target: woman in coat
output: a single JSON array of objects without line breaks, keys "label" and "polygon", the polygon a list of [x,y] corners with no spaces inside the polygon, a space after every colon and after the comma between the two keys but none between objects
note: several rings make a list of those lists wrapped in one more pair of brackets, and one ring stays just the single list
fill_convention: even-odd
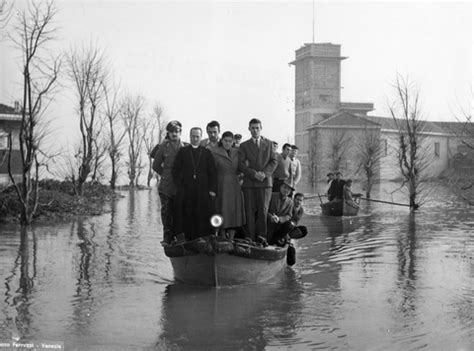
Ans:
[{"label": "woman in coat", "polygon": [[232,240],[236,230],[245,224],[245,218],[243,197],[238,177],[238,148],[233,148],[233,132],[227,131],[222,134],[219,146],[211,150],[215,160],[217,171],[217,181],[218,185],[217,198],[217,212],[221,214],[224,219],[223,228]]}]

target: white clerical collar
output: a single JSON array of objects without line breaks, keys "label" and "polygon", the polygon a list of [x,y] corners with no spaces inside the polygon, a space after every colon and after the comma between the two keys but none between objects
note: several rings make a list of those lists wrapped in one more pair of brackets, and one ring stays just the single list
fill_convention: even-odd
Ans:
[{"label": "white clerical collar", "polygon": [[192,148],[196,149],[200,146],[199,145],[195,145],[191,144]]}]

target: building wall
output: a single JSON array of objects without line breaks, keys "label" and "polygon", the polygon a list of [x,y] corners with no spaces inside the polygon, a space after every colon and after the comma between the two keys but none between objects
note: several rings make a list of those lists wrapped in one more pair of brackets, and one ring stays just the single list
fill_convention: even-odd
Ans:
[{"label": "building wall", "polygon": [[[449,162],[453,155],[453,146],[456,142],[450,135],[428,134],[422,135],[422,145],[419,152],[422,152],[424,161],[427,165],[425,172],[426,178],[436,178],[449,167]],[[387,144],[387,154],[382,158],[381,169],[381,180],[391,180],[400,179],[401,175],[397,159],[399,141],[398,140],[398,133],[395,131],[382,130],[381,136],[382,144]]]},{"label": "building wall", "polygon": [[8,160],[9,156],[8,147],[8,134],[11,130],[12,134],[12,144],[11,164],[12,172],[17,180],[21,172],[21,157],[19,149],[19,125],[20,125],[18,121],[6,121],[0,119],[0,188],[5,186],[9,184],[10,180],[8,172]]},{"label": "building wall", "polygon": [[[357,181],[361,181],[365,179],[365,175],[362,170],[358,172],[361,158],[361,151],[364,147],[364,141],[368,139],[368,133],[373,134],[375,138],[380,138],[380,129],[374,129],[341,127],[320,127],[311,129],[310,134],[309,156],[306,160],[303,172],[306,171],[307,175],[303,181],[307,182],[307,185],[325,180],[327,172],[332,172],[339,171],[343,173],[343,177],[347,178],[351,178]],[[376,164],[374,167],[377,179],[379,176],[380,164]]]}]

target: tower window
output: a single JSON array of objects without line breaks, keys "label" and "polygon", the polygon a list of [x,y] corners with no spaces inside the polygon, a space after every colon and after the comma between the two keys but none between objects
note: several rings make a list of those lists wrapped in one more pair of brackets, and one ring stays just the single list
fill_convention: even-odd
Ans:
[{"label": "tower window", "polygon": [[440,144],[439,142],[435,142],[434,145],[434,151],[435,157],[439,158],[440,156]]},{"label": "tower window", "polygon": [[327,102],[331,102],[331,96],[329,95],[319,95],[319,97],[320,101]]}]

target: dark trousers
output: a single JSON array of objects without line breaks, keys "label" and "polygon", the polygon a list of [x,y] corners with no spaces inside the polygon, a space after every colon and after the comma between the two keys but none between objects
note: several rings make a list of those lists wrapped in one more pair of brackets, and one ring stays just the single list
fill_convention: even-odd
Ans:
[{"label": "dark trousers", "polygon": [[243,188],[244,201],[246,218],[246,235],[250,237],[253,241],[258,236],[267,237],[267,219],[269,204],[271,198],[272,188]]},{"label": "dark trousers", "polygon": [[273,179],[273,185],[272,192],[280,192],[280,186],[283,184],[284,180],[285,179]]},{"label": "dark trousers", "polygon": [[173,226],[174,228],[174,218],[173,214],[174,210],[174,199],[162,193],[159,193],[160,200],[161,204],[161,216],[163,228],[163,241],[170,243],[172,240],[174,233]]}]

